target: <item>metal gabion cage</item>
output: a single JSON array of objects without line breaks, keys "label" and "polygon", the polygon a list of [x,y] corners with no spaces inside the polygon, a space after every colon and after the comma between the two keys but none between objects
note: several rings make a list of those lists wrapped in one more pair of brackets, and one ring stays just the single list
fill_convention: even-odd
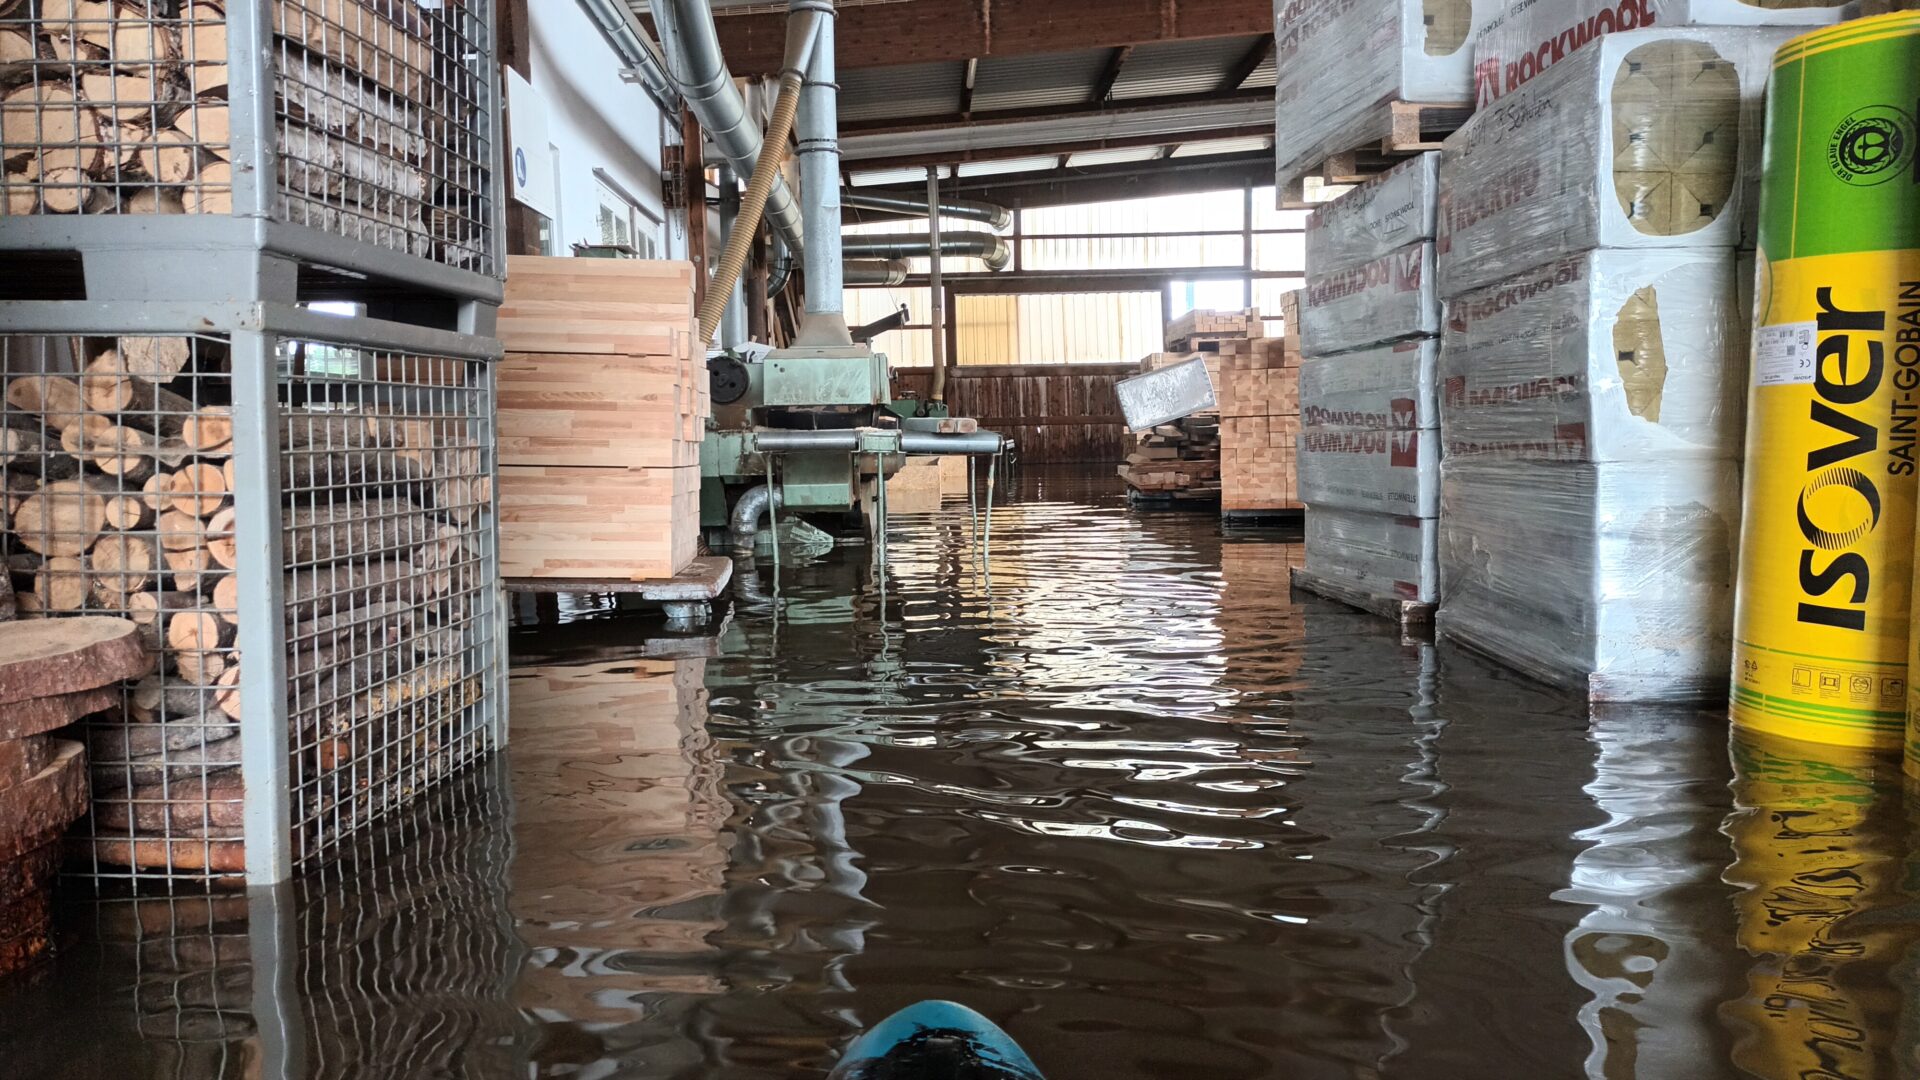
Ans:
[{"label": "metal gabion cage", "polygon": [[[0,0],[0,217],[80,219],[48,232],[54,245],[87,242],[86,221],[127,215],[256,217],[489,278],[499,277],[495,161],[499,146],[491,3],[476,0]],[[8,228],[9,243],[36,242],[29,229]],[[351,263],[351,247],[333,246],[327,255]]]},{"label": "metal gabion cage", "polygon": [[221,879],[268,881],[323,860],[346,837],[413,800],[497,745],[502,715],[497,686],[502,660],[492,502],[493,371],[486,340],[400,326],[400,337],[427,338],[433,352],[356,342],[350,332],[377,324],[286,311],[291,328],[187,334],[112,334],[96,322],[79,335],[0,335],[0,477],[5,477],[2,552],[25,617],[104,612],[140,624],[158,661],[148,677],[120,688],[112,705],[84,722],[95,802],[71,843],[69,871],[114,888],[175,887]]}]

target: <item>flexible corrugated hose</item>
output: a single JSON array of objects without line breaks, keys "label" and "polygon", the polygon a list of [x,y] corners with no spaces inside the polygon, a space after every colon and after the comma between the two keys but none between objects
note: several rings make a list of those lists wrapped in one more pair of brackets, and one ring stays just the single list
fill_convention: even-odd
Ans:
[{"label": "flexible corrugated hose", "polygon": [[712,343],[732,291],[736,288],[757,236],[767,200],[784,161],[798,105],[802,76],[796,69],[782,72],[777,97],[760,154],[720,260],[709,283],[699,314],[700,343],[704,347]]}]

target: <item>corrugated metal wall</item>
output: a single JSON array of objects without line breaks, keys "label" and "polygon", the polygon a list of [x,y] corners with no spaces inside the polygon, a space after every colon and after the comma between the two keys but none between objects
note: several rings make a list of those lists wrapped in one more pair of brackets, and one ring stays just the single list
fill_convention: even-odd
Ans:
[{"label": "corrugated metal wall", "polygon": [[1128,362],[1159,349],[1163,335],[1161,294],[1154,292],[1118,292],[1114,293],[1024,294],[1009,296],[959,296],[956,301],[958,337],[956,362],[965,365],[1022,363],[1035,364]]}]

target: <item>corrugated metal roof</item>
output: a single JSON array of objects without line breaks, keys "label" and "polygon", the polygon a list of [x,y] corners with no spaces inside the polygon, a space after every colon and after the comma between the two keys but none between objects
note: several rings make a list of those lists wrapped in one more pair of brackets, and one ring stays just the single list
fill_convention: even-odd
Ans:
[{"label": "corrugated metal roof", "polygon": [[1249,137],[1206,140],[1181,144],[1169,155],[1174,158],[1181,158],[1247,152],[1264,149],[1270,145],[1270,138],[1263,136],[1247,136]]},{"label": "corrugated metal roof", "polygon": [[1163,147],[1149,146],[1143,147],[1083,151],[1072,154],[1066,164],[1071,168],[1147,161],[1158,157],[1162,152]]},{"label": "corrugated metal roof", "polygon": [[838,73],[840,86],[839,113],[841,121],[851,122],[952,114],[959,111],[965,64],[961,62],[941,62],[843,70]]},{"label": "corrugated metal roof", "polygon": [[1215,92],[1231,69],[1259,39],[1250,36],[1147,44],[1136,47],[1127,60],[1111,95],[1117,100]]},{"label": "corrugated metal roof", "polygon": [[848,163],[893,156],[1050,146],[1104,139],[1165,136],[1174,143],[1180,133],[1209,131],[1234,127],[1272,125],[1272,100],[1253,96],[1240,99],[1173,104],[1127,112],[1031,118],[937,130],[842,134],[841,145]]},{"label": "corrugated metal roof", "polygon": [[1263,63],[1252,72],[1242,85],[1242,89],[1271,88],[1277,84],[1277,62],[1275,57],[1270,51]]},{"label": "corrugated metal roof", "polygon": [[985,58],[978,63],[973,107],[976,112],[995,110],[1087,104],[1093,87],[1104,70],[1112,50],[1098,48],[1059,53]]}]

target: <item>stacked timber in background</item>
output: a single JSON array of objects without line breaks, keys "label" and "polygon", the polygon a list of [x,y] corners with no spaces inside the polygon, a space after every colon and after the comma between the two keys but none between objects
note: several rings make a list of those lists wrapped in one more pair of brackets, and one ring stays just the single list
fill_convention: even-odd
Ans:
[{"label": "stacked timber in background", "polygon": [[[1139,432],[1118,473],[1126,483],[1135,504],[1181,504],[1212,503],[1220,497],[1220,416],[1217,409],[1201,411]],[[1136,366],[1140,373],[1155,371],[1197,358],[1204,358],[1210,379],[1218,386],[1219,353],[1167,351],[1148,354]],[[1178,338],[1169,337],[1170,344],[1188,345],[1196,337],[1191,321],[1174,325],[1187,332]],[[1214,331],[1204,331],[1206,342],[1217,345]],[[1238,332],[1246,331],[1243,318]]]},{"label": "stacked timber in background", "polygon": [[61,835],[88,810],[85,745],[48,734],[118,704],[121,694],[110,684],[144,675],[154,663],[134,624],[122,619],[87,618],[58,621],[9,622],[0,626],[0,977],[22,968],[47,951],[51,943],[51,902],[54,880],[61,861]]},{"label": "stacked timber in background", "polygon": [[[297,782],[296,817],[341,830],[381,812],[372,793],[390,783],[412,791],[448,765],[435,755],[480,689],[481,666],[470,651],[486,593],[482,540],[492,481],[470,405],[429,407],[475,375],[461,362],[360,353],[303,344],[286,352],[279,428],[281,492],[251,496],[236,489],[228,346],[216,337],[0,338],[0,525],[0,546],[23,619],[107,613],[130,619],[158,659],[151,674],[112,693],[112,708],[88,723],[94,806],[83,862],[98,875],[109,865],[162,874],[227,875],[243,871],[239,637],[247,619],[281,620],[269,633],[287,650],[287,709]],[[284,612],[243,612],[239,605],[235,511],[249,496],[281,500]],[[395,382],[416,384],[404,397],[365,394],[308,368],[345,362],[366,376],[386,366]],[[382,729],[403,705],[409,710],[409,736]]]},{"label": "stacked timber in background", "polygon": [[[271,93],[241,108],[270,108],[278,187],[271,216],[457,266],[475,266],[484,255],[481,227],[485,143],[473,143],[484,102],[468,85],[473,75],[446,58],[470,53],[463,5],[419,5],[388,0],[266,0],[261,4],[275,54]],[[37,0],[0,4],[0,215],[233,213],[233,126],[225,0]]]},{"label": "stacked timber in background", "polygon": [[1221,507],[1226,520],[1250,520],[1300,511],[1296,473],[1300,405],[1298,379],[1298,292],[1291,292],[1282,297],[1285,336],[1230,339],[1219,343],[1220,371],[1216,385],[1221,419]]},{"label": "stacked timber in background", "polygon": [[1434,337],[1441,325],[1433,271],[1438,154],[1419,155],[1315,211],[1306,234],[1307,285],[1301,296],[1301,373],[1300,497],[1309,507],[1305,564],[1293,575],[1296,583],[1322,595],[1407,622],[1428,620],[1438,595],[1437,538],[1439,450]]},{"label": "stacked timber in background", "polygon": [[501,487],[501,562],[505,578],[636,581],[674,577],[699,553],[700,444],[711,408],[703,353],[696,355],[692,265],[680,262],[513,256],[498,328],[508,353],[499,370],[498,422]]},{"label": "stacked timber in background", "polygon": [[[948,369],[945,399],[952,415],[976,419],[979,427],[1005,436],[1022,463],[1030,464],[1118,463],[1134,442],[1126,428],[1114,391],[1115,383],[1138,372],[1133,363],[1071,364],[962,364]],[[927,396],[930,368],[902,366],[892,373],[895,400]],[[966,459],[951,455],[941,460],[951,481],[943,490],[965,494]]]},{"label": "stacked timber in background", "polygon": [[1729,671],[1747,313],[1735,280],[1742,240],[1752,235],[1751,179],[1758,167],[1761,105],[1774,51],[1795,29],[1682,28],[1606,33],[1504,93],[1450,140],[1443,155],[1438,270],[1448,315],[1440,366],[1443,432],[1440,634],[1537,678],[1608,700],[1704,699],[1724,695]]}]

